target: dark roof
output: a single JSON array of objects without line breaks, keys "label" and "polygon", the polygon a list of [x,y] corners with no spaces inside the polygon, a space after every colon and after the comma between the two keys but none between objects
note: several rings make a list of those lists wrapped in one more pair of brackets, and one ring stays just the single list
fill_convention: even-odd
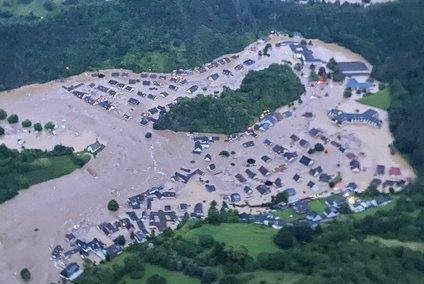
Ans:
[{"label": "dark roof", "polygon": [[117,256],[121,253],[122,253],[122,247],[116,244],[114,244],[106,248],[105,249],[106,255],[111,259]]},{"label": "dark roof", "polygon": [[75,273],[79,271],[80,268],[78,264],[74,262],[70,263],[60,272],[60,275],[66,278],[68,278]]},{"label": "dark roof", "polygon": [[272,149],[275,153],[280,154],[284,153],[284,152],[288,150],[280,145],[275,145]]},{"label": "dark roof", "polygon": [[256,176],[256,174],[252,171],[250,169],[246,169],[245,171],[249,178],[254,179]]},{"label": "dark roof", "polygon": [[308,166],[312,164],[313,160],[308,157],[304,155],[303,155],[299,161],[302,164],[306,166]]},{"label": "dark roof", "polygon": [[195,203],[194,209],[194,213],[199,215],[202,214],[203,214],[203,207],[202,203],[197,203],[196,205]]},{"label": "dark roof", "polygon": [[331,176],[325,173],[323,173],[319,176],[319,180],[322,182],[330,182],[331,180]]},{"label": "dark roof", "polygon": [[339,69],[342,73],[347,72],[353,72],[364,71],[368,71],[368,69],[366,65],[362,62],[356,61],[352,62],[337,62],[337,65]]},{"label": "dark roof", "polygon": [[258,192],[262,195],[269,194],[270,192],[270,191],[269,187],[268,187],[264,185],[258,185],[256,188]]},{"label": "dark roof", "polygon": [[246,141],[248,142],[244,142],[243,145],[242,143],[243,147],[248,148],[249,147],[253,147],[255,145],[254,141]]},{"label": "dark roof", "polygon": [[262,175],[266,176],[270,174],[269,170],[267,169],[263,166],[261,166],[261,168],[260,166],[258,170]]}]

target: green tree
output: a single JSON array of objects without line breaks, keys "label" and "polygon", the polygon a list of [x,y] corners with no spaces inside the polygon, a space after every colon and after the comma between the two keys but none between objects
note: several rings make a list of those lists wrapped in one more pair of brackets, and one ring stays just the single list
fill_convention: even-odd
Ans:
[{"label": "green tree", "polygon": [[208,211],[208,215],[206,221],[211,224],[219,224],[221,221],[220,215],[219,211],[216,206],[217,205],[215,201],[212,201],[210,205],[210,207]]},{"label": "green tree", "polygon": [[0,110],[0,120],[3,120],[7,118],[7,112],[5,110],[1,109]]},{"label": "green tree", "polygon": [[31,126],[32,124],[33,123],[29,120],[27,119],[25,120],[21,122],[23,123],[21,123],[23,127],[27,128]]},{"label": "green tree", "polygon": [[119,209],[119,205],[117,201],[114,199],[113,199],[109,201],[107,205],[108,210],[114,212],[118,210]]},{"label": "green tree", "polygon": [[316,143],[314,146],[315,151],[320,152],[324,151],[325,150],[324,146],[320,143]]},{"label": "green tree", "polygon": [[146,284],[166,284],[167,282],[165,278],[157,274],[155,274],[151,276],[146,280]]},{"label": "green tree", "polygon": [[10,124],[14,124],[18,122],[19,120],[19,119],[18,115],[14,114],[10,115],[7,119],[7,120]]},{"label": "green tree", "polygon": [[350,98],[352,95],[352,89],[348,88],[347,87],[344,91],[343,96],[345,98]]},{"label": "green tree", "polygon": [[222,150],[219,154],[220,156],[229,157],[230,155],[230,153],[226,150]]},{"label": "green tree", "polygon": [[20,274],[21,278],[25,281],[29,281],[31,279],[31,275],[30,271],[26,268],[23,268],[20,272]]},{"label": "green tree", "polygon": [[145,135],[146,140],[147,139],[150,139],[152,137],[152,133],[151,132],[147,132]]},{"label": "green tree", "polygon": [[211,248],[214,244],[215,242],[214,237],[208,234],[204,234],[199,236],[198,241],[199,246],[207,248]]},{"label": "green tree", "polygon": [[280,229],[274,238],[274,242],[280,247],[284,249],[288,249],[293,247],[295,242],[295,238],[292,229],[288,228],[284,228]]},{"label": "green tree", "polygon": [[4,128],[0,127],[0,136],[4,135],[5,131]]},{"label": "green tree", "polygon": [[41,123],[35,123],[34,126],[34,130],[39,132],[42,131],[43,127],[42,127]]},{"label": "green tree", "polygon": [[217,279],[217,274],[216,270],[208,267],[203,270],[202,277],[201,276],[202,283],[211,283]]},{"label": "green tree", "polygon": [[271,203],[272,205],[276,205],[283,202],[286,203],[288,202],[288,192],[286,191],[282,191],[271,197]]},{"label": "green tree", "polygon": [[116,238],[115,238],[114,242],[119,245],[122,246],[124,246],[126,242],[126,240],[124,236],[122,235],[120,235]]},{"label": "green tree", "polygon": [[53,131],[55,127],[55,124],[52,122],[51,121],[47,122],[44,126],[45,131],[46,130]]}]

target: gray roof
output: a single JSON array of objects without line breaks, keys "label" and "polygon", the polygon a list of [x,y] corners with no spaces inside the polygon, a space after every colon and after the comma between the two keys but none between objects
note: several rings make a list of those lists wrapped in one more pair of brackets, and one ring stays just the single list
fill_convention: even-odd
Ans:
[{"label": "gray roof", "polygon": [[371,125],[375,127],[379,127],[382,125],[382,121],[383,120],[379,119],[379,115],[378,112],[372,109],[369,109],[362,113],[347,113],[342,111],[338,109],[331,109],[328,113],[327,115],[331,118],[332,121],[336,122],[340,126],[345,124],[352,123],[366,123]]},{"label": "gray roof", "polygon": [[337,62],[337,65],[339,69],[342,73],[347,72],[353,72],[364,71],[368,71],[368,69],[366,65],[362,62],[356,61],[352,62]]}]

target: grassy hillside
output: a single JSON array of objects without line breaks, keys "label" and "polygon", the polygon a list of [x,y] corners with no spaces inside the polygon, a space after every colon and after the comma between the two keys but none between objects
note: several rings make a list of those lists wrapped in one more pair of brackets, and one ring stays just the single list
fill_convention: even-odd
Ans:
[{"label": "grassy hillside", "polygon": [[395,239],[385,239],[380,237],[374,236],[368,236],[365,240],[374,243],[383,245],[389,247],[401,247],[424,253],[424,242],[408,242],[402,241]]},{"label": "grassy hillside", "polygon": [[386,87],[385,89],[381,90],[374,94],[369,96],[366,96],[358,100],[360,103],[371,106],[379,108],[384,110],[388,110],[391,104],[391,101],[390,88]]},{"label": "grassy hillside", "polygon": [[72,153],[74,149],[58,145],[50,152],[32,149],[25,149],[21,152],[9,149],[3,144],[0,147],[0,203],[4,202],[18,194],[18,191],[39,183],[66,175],[81,167],[90,160],[90,156],[83,153]]},{"label": "grassy hillside", "polygon": [[236,223],[236,224],[205,225],[188,231],[182,234],[183,238],[194,243],[198,243],[199,236],[206,235],[210,235],[215,238],[216,241],[224,242],[228,245],[236,248],[245,247],[255,259],[260,252],[274,252],[279,250],[278,246],[273,241],[273,237],[276,232],[275,228],[263,227],[253,224]]}]

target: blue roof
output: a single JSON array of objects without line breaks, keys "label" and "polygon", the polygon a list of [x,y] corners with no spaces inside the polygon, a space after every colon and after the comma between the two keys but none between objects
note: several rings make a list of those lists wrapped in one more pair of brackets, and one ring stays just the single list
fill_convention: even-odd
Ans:
[{"label": "blue roof", "polygon": [[354,89],[364,90],[368,91],[374,86],[373,83],[367,82],[361,83],[356,80],[357,79],[351,78],[347,80],[346,86],[347,88]]}]

